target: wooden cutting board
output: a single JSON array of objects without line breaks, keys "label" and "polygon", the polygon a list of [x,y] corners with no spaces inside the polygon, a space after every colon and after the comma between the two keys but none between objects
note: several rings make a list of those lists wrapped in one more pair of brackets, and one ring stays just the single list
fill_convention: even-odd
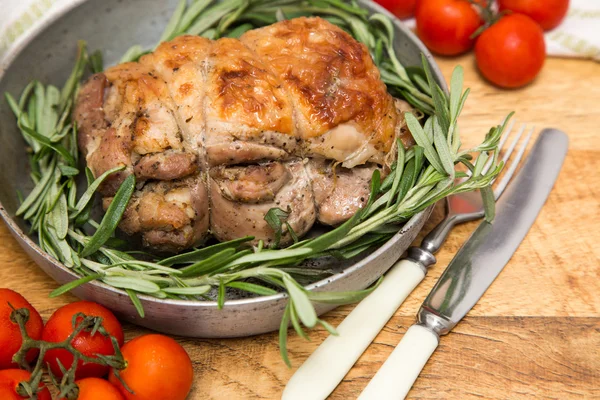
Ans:
[{"label": "wooden cutting board", "polygon": [[[465,67],[465,85],[472,89],[461,119],[461,133],[466,146],[480,141],[490,126],[497,123],[510,111],[517,111],[517,120],[534,124],[536,128],[555,127],[566,131],[570,138],[570,150],[560,178],[537,221],[513,258],[479,303],[450,335],[442,338],[440,346],[423,371],[408,397],[412,399],[600,399],[600,64],[589,61],[549,59],[543,72],[533,84],[521,90],[506,91],[497,89],[484,82],[475,71],[472,54],[461,58],[437,59],[447,79],[458,62]],[[273,333],[244,339],[216,340],[179,339],[193,358],[196,373],[192,399],[278,399],[294,369],[289,370],[279,358],[277,334]],[[438,255],[438,262],[422,284],[409,298],[332,395],[331,399],[353,399],[360,393],[410,325],[420,304],[450,260],[477,224],[472,223],[456,228]],[[0,223],[0,285],[22,292],[47,320],[54,309],[75,299],[71,294],[50,300],[47,294],[58,286],[23,253],[4,225]],[[289,344],[292,363],[296,369],[327,336],[323,329],[311,333],[312,341],[306,342],[291,333]],[[325,320],[336,326],[353,307],[345,306],[327,314]],[[126,325],[128,339],[147,331]]]}]

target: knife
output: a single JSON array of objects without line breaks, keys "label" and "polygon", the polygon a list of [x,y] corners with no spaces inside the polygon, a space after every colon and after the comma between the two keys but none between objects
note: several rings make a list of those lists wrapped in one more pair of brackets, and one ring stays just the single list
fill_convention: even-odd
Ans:
[{"label": "knife", "polygon": [[404,398],[439,343],[440,336],[445,335],[470,311],[508,262],[532,226],[545,202],[557,178],[565,158],[568,146],[568,138],[563,132],[553,129],[545,129],[540,135],[525,163],[497,203],[494,224],[482,222],[450,263],[422,305],[417,315],[417,323],[409,328],[399,344],[361,394],[358,400],[383,400]]}]

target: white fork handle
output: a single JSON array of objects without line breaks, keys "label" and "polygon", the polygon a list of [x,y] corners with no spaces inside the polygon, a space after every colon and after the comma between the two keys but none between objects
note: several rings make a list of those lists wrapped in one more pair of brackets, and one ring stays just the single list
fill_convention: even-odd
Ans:
[{"label": "white fork handle", "polygon": [[389,270],[379,287],[359,303],[337,328],[339,336],[330,335],[300,367],[292,377],[283,392],[282,400],[318,400],[325,399],[332,392],[407,297],[423,279],[425,275],[423,268],[413,261],[405,259],[400,261]]},{"label": "white fork handle", "polygon": [[413,325],[408,330],[400,342],[358,398],[360,400],[389,400],[404,399],[430,357],[437,347],[439,343],[439,337],[432,331],[420,325]]}]

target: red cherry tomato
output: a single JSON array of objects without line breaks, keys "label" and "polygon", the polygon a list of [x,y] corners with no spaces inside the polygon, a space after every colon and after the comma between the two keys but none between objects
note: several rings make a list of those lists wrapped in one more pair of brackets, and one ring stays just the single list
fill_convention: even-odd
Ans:
[{"label": "red cherry tomato", "polygon": [[[20,400],[29,398],[30,397],[25,397],[18,394],[17,389],[20,382],[28,381],[32,375],[29,372],[18,369],[6,369],[1,371],[0,372],[0,399],[5,400]],[[44,388],[37,393],[37,400],[52,400],[50,393],[44,385],[39,385]]]},{"label": "red cherry tomato", "polygon": [[[20,349],[22,342],[22,337],[18,325],[10,320],[10,316],[13,310],[10,305],[16,309],[27,308],[30,314],[29,319],[25,326],[28,334],[32,339],[40,339],[42,335],[43,323],[41,316],[23,296],[13,290],[7,289],[0,289],[0,369],[14,368],[17,367],[12,361],[12,356]],[[31,349],[26,356],[27,362],[32,362],[36,357],[39,352],[37,349]]]},{"label": "red cherry tomato", "polygon": [[398,18],[403,19],[409,18],[413,16],[415,11],[417,0],[374,0],[379,4],[385,8],[393,14]]},{"label": "red cherry tomato", "polygon": [[133,392],[133,394],[126,390],[112,370],[108,380],[119,388],[124,397],[128,400],[186,400],[193,382],[193,367],[190,359],[184,348],[173,339],[164,335],[150,334],[138,337],[125,344],[121,350],[126,362],[126,368],[120,371],[120,376],[127,385]]},{"label": "red cherry tomato", "polygon": [[539,25],[527,16],[519,14],[511,14],[503,17],[480,35],[475,46],[475,54],[478,67],[483,76],[496,85],[506,88],[515,88],[523,86],[531,82],[538,74],[543,66],[546,53],[543,32]]},{"label": "red cherry tomato", "polygon": [[498,0],[499,10],[502,11],[510,10],[516,13],[524,14],[528,16],[538,23],[544,30],[550,30],[556,27],[562,22],[566,15],[569,7],[569,0],[546,0],[542,1],[538,0]]},{"label": "red cherry tomato", "polygon": [[468,0],[421,0],[416,10],[416,26],[418,36],[429,49],[438,54],[445,55],[457,55],[466,52],[472,48],[475,40],[470,38],[483,22],[475,7]]},{"label": "red cherry tomato", "polygon": [[[77,400],[125,400],[118,389],[108,381],[98,378],[92,377],[82,379],[75,382],[78,387],[78,395]],[[66,400],[65,398],[60,400]]]},{"label": "red cherry tomato", "polygon": [[[114,315],[106,308],[96,303],[85,301],[80,301],[63,306],[55,311],[45,325],[42,336],[43,340],[50,342],[60,342],[64,340],[73,332],[72,319],[75,314],[82,313],[88,316],[95,316],[103,318],[103,325],[107,332],[116,338],[120,346],[124,341],[122,327]],[[97,332],[92,336],[90,332],[83,331],[72,340],[73,346],[85,355],[92,357],[97,354],[110,355],[115,353],[110,339]],[[58,361],[67,369],[72,365],[73,355],[66,350],[62,349],[48,350],[44,357],[44,361],[49,364],[53,373],[58,376],[62,376]],[[93,363],[85,364],[80,359],[76,373],[76,379],[88,377],[102,377],[108,373],[108,367]]]}]

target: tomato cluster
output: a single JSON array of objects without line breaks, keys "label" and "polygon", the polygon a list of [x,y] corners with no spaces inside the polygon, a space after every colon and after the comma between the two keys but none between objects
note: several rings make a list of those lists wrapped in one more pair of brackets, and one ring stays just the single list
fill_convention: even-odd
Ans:
[{"label": "tomato cluster", "polygon": [[[13,362],[13,358],[23,344],[23,338],[18,321],[10,317],[16,309],[27,309],[28,321],[24,324],[26,341],[41,341],[35,343],[69,343],[77,353],[90,358],[86,364],[80,359],[74,369],[76,390],[69,395],[70,400],[75,392],[77,400],[184,400],[190,391],[193,380],[193,370],[191,361],[184,348],[171,338],[156,333],[140,336],[124,344],[124,336],[122,326],[112,312],[97,303],[81,301],[66,305],[56,310],[44,325],[41,316],[23,296],[9,289],[0,289],[0,399],[15,400],[29,398],[27,390],[31,390],[31,373],[21,369]],[[68,348],[54,348],[46,351],[43,358],[43,365],[47,365],[54,376],[60,379],[72,366],[74,359],[73,349]],[[85,318],[98,317],[103,334],[85,330],[73,333],[75,328]],[[115,355],[115,348],[111,336],[119,347],[122,358],[121,369],[109,368],[99,357]],[[24,352],[30,347],[24,347],[22,353],[29,364],[39,355],[36,348]],[[36,394],[39,400],[52,400],[49,390],[41,384]],[[76,333],[70,343],[68,338]]]},{"label": "tomato cluster", "polygon": [[543,31],[553,29],[561,23],[568,10],[569,0],[496,0],[498,13],[493,13],[491,0],[375,0],[399,17],[405,18],[414,13],[416,20],[416,31],[420,39],[430,50],[439,55],[452,56],[464,53],[475,47],[475,56],[477,65],[482,75],[495,85],[506,88],[514,88],[521,87],[533,81],[543,67],[546,53]]}]

